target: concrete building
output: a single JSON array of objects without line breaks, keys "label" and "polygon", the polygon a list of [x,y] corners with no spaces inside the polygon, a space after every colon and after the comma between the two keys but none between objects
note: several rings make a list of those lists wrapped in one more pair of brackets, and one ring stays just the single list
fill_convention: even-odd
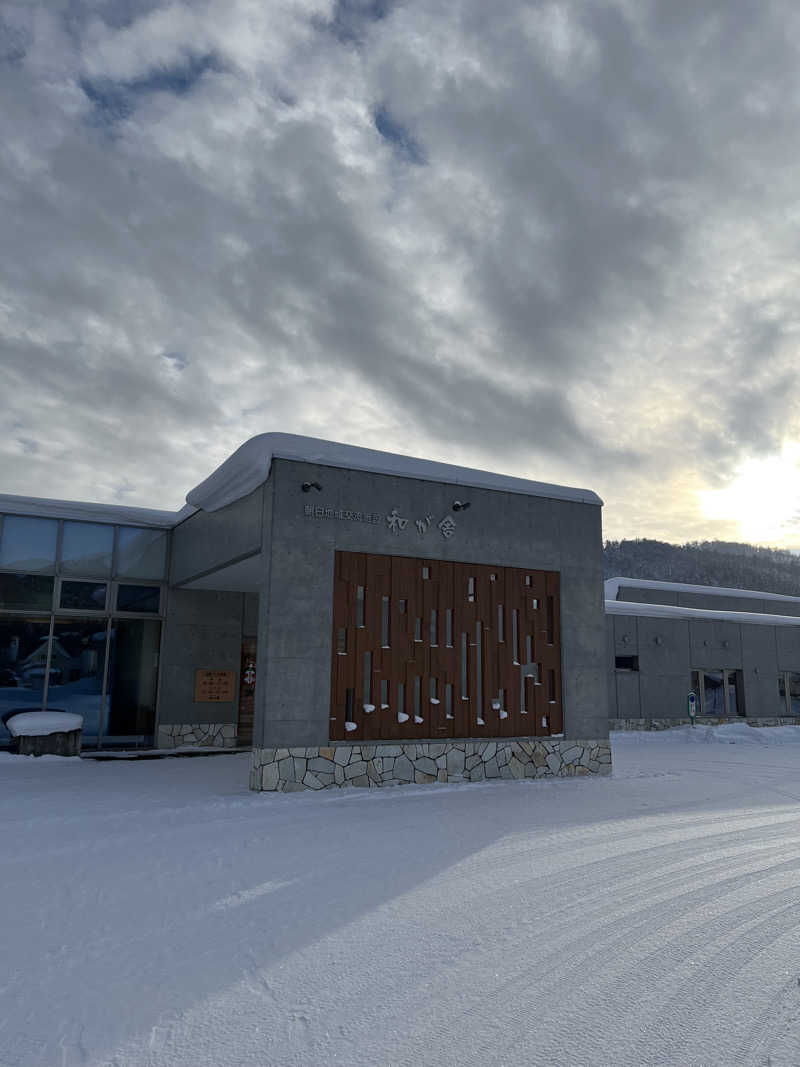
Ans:
[{"label": "concrete building", "polygon": [[609,711],[611,729],[663,728],[688,722],[688,694],[696,694],[697,721],[718,722],[747,720],[752,725],[800,724],[800,598],[743,590],[617,578],[605,582]]},{"label": "concrete building", "polygon": [[601,502],[594,493],[288,435],[266,434],[250,440],[188,496],[185,509],[172,513],[0,496],[0,708],[40,706],[84,714],[84,745],[253,745],[252,788],[277,789],[595,773],[610,771],[602,575]]}]

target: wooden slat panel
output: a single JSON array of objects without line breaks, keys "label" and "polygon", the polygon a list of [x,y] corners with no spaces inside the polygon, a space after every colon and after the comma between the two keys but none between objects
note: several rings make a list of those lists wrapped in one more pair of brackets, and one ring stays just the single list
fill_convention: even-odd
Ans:
[{"label": "wooden slat panel", "polygon": [[[331,736],[334,740],[410,740],[416,738],[527,736],[560,733],[563,726],[560,654],[559,581],[558,573],[431,560],[337,552],[335,556],[332,639]],[[468,697],[462,700],[462,637],[466,633]],[[405,687],[404,722],[397,722],[399,685]],[[384,647],[384,597],[388,597],[389,647]],[[523,677],[537,663],[538,682]],[[348,705],[355,730],[344,729]],[[451,687],[451,718],[447,714],[447,687]],[[371,671],[365,680],[365,656],[370,656]],[[435,704],[431,701],[431,679],[435,679]],[[388,688],[388,700],[382,701],[381,684]],[[419,706],[415,707],[415,685],[419,685]],[[365,712],[364,704],[374,704],[373,712]],[[521,701],[521,686],[525,686],[525,701]],[[422,722],[413,721],[417,709]],[[435,611],[435,631],[430,625]]]}]

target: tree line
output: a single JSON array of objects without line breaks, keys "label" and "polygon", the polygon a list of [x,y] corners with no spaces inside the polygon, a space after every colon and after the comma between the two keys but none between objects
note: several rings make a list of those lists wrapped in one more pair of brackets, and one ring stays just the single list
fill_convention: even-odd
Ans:
[{"label": "tree line", "polygon": [[788,551],[734,542],[712,541],[693,541],[678,545],[651,539],[605,541],[604,548],[604,577],[624,577],[729,587],[800,596],[800,557]]}]

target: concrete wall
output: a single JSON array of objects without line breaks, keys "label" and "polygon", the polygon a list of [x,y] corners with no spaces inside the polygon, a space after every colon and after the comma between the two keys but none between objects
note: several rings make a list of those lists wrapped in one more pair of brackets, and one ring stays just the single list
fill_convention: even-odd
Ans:
[{"label": "concrete wall", "polygon": [[[723,620],[697,620],[656,618],[616,615],[606,616],[608,670],[613,682],[609,684],[610,719],[685,719],[692,669],[730,668],[741,672],[745,713],[748,718],[772,718],[786,714],[778,699],[777,678],[779,671],[800,671],[800,626],[774,626],[749,624]],[[639,671],[615,670],[615,656],[639,656]]]},{"label": "concrete wall", "polygon": [[[238,691],[245,594],[186,590],[169,590],[164,640],[161,655],[158,727],[174,724],[236,723],[238,714]],[[234,701],[222,703],[194,703],[195,670],[199,668],[235,670],[237,682]]]},{"label": "concrete wall", "polygon": [[[326,746],[329,736],[333,570],[335,550],[471,562],[559,571],[561,576],[561,626],[565,736],[569,738],[607,738],[607,684],[602,574],[601,509],[597,506],[319,466],[276,459],[265,492],[272,495],[272,529],[266,590],[260,605],[259,656],[254,745],[259,746]],[[382,516],[378,523],[305,517],[305,505],[348,509]],[[395,508],[410,521],[404,531],[393,534],[384,518]],[[444,539],[436,524],[448,514],[457,522],[452,538]],[[433,523],[424,537],[417,532],[413,519],[433,515]],[[302,493],[302,482],[319,482],[323,492]],[[470,501],[470,510],[452,513],[455,499]]]},{"label": "concrete wall", "polygon": [[[785,715],[785,708],[780,705],[777,692],[778,659],[777,652],[780,633],[794,633],[794,627],[740,626],[745,708],[747,716],[756,717],[778,715]],[[800,647],[793,661],[800,668]]]},{"label": "concrete wall", "polygon": [[258,633],[259,599],[259,593],[245,593],[243,599],[242,637],[256,637]]},{"label": "concrete wall", "polygon": [[800,627],[785,626],[777,628],[776,639],[776,652],[779,671],[800,671]]},{"label": "concrete wall", "polygon": [[260,487],[248,496],[216,512],[198,511],[175,528],[172,534],[170,584],[178,584],[201,576],[260,551],[263,539],[264,519],[263,487]]}]

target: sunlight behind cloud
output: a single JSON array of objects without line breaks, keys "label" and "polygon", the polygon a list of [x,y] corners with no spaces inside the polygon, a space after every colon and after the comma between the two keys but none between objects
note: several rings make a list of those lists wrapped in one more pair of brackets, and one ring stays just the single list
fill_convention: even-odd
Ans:
[{"label": "sunlight behind cloud", "polygon": [[734,481],[726,489],[697,491],[701,508],[706,519],[732,520],[738,523],[741,538],[748,541],[786,547],[795,547],[800,537],[800,445],[791,443],[784,446],[781,454],[762,459],[749,459],[738,467]]}]

